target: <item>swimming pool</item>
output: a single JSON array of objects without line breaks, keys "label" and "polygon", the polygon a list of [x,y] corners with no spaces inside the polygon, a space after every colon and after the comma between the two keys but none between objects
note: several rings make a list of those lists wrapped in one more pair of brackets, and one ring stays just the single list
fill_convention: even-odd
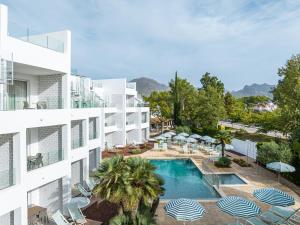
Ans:
[{"label": "swimming pool", "polygon": [[164,187],[166,190],[164,196],[161,196],[161,199],[175,199],[179,198],[202,199],[213,199],[220,198],[220,196],[216,190],[204,179],[202,174],[200,171],[190,159],[173,159],[171,160],[150,160],[151,163],[156,166],[156,173],[163,177],[165,181]]},{"label": "swimming pool", "polygon": [[246,182],[240,178],[240,177],[235,174],[218,174],[219,179],[219,183],[222,185],[235,185],[246,184]]}]

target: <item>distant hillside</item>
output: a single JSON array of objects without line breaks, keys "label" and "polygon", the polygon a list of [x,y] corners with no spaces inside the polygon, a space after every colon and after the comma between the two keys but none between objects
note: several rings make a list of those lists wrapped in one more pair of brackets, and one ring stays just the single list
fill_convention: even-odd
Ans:
[{"label": "distant hillside", "polygon": [[232,94],[237,97],[255,96],[261,95],[262,96],[266,96],[272,98],[272,94],[271,92],[275,85],[270,85],[265,83],[263,84],[259,84],[245,85],[243,89],[236,91],[232,91]]},{"label": "distant hillside", "polygon": [[156,80],[144,77],[140,77],[142,78],[137,78],[132,80],[131,82],[136,82],[136,86],[138,93],[142,95],[143,96],[148,96],[154,91],[161,91],[169,89],[167,88],[169,87],[165,85],[157,82]]}]

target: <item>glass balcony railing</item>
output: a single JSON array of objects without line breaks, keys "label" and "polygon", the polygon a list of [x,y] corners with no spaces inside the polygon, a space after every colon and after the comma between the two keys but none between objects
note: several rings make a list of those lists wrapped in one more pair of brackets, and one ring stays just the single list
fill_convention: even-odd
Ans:
[{"label": "glass balcony railing", "polygon": [[15,169],[11,169],[13,170],[4,170],[0,171],[0,190],[3,189],[7,188],[11,186],[15,185],[15,179],[16,181],[15,173]]},{"label": "glass balcony railing", "polygon": [[71,107],[74,108],[96,108],[105,107],[105,103],[104,102],[89,100],[74,100],[74,98],[71,102]]},{"label": "glass balcony railing", "polygon": [[13,96],[4,96],[3,98],[2,105],[0,100],[0,111],[10,111],[26,109],[60,109],[64,108],[64,102],[62,98],[58,98],[52,97],[46,98],[35,103],[28,102],[23,100],[19,100],[19,99]]},{"label": "glass balcony railing", "polygon": [[149,107],[149,103],[145,102],[146,103],[139,103],[138,102],[137,107]]},{"label": "glass balcony railing", "polygon": [[63,154],[63,150],[58,150],[54,151],[51,151],[43,153],[38,153],[34,155],[31,155],[27,156],[27,170],[29,171],[33,170],[50,165],[58,162],[63,160],[64,159]]},{"label": "glass balcony railing", "polygon": [[135,107],[135,104],[133,103],[127,102],[126,105],[126,107]]},{"label": "glass balcony railing", "polygon": [[89,140],[92,140],[98,138],[97,132],[90,132],[89,135]]},{"label": "glass balcony railing", "polygon": [[72,149],[80,148],[80,147],[84,146],[84,139],[82,138],[72,138]]},{"label": "glass balcony railing", "polygon": [[105,122],[105,127],[114,126],[116,125],[116,122],[114,121],[110,121],[112,122]]},{"label": "glass balcony railing", "polygon": [[26,42],[33,44],[59,52],[64,53],[65,47],[65,46],[64,42],[57,37],[56,38],[54,33],[42,34],[26,27],[20,25],[16,23],[9,21],[8,26],[8,36],[10,36]]},{"label": "glass balcony railing", "polygon": [[126,121],[126,125],[130,125],[135,124],[135,121]]},{"label": "glass balcony railing", "polygon": [[136,89],[136,83],[134,82],[128,82],[130,83],[126,83],[126,88],[132,89]]}]

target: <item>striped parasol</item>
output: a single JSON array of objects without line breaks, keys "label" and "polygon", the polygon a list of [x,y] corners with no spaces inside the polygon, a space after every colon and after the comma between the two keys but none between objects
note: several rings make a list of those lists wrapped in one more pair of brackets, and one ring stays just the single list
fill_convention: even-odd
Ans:
[{"label": "striped parasol", "polygon": [[[253,202],[238,196],[227,196],[218,201],[217,206],[224,212],[235,217],[240,218],[246,218],[253,217],[260,213],[260,208],[254,203]],[[238,225],[238,220],[237,223]]]},{"label": "striped parasol", "polygon": [[190,135],[187,133],[183,132],[176,135],[181,136],[188,137]]},{"label": "striped parasol", "polygon": [[188,137],[193,138],[199,139],[203,136],[201,136],[197,134],[193,134]]},{"label": "striped parasol", "polygon": [[179,221],[194,221],[201,218],[202,217],[205,210],[201,204],[194,200],[182,198],[180,199],[172,200],[166,204],[164,208],[166,212],[167,215]]},{"label": "striped parasol", "polygon": [[186,140],[186,142],[195,143],[198,141],[194,138],[188,137]]},{"label": "striped parasol", "polygon": [[274,188],[261,188],[263,189],[258,189],[254,191],[253,195],[258,199],[263,202],[274,206],[284,206],[282,207],[290,206],[295,204],[295,201],[293,197],[282,191],[278,189]]}]

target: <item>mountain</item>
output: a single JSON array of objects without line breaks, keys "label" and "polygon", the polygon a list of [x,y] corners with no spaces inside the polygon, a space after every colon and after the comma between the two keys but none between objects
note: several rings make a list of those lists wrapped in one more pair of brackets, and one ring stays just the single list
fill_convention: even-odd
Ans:
[{"label": "mountain", "polygon": [[137,92],[143,96],[148,96],[154,91],[163,91],[168,89],[168,86],[167,86],[156,81],[156,80],[144,77],[139,77],[141,78],[137,78],[130,81],[132,82],[136,82],[136,86]]},{"label": "mountain", "polygon": [[243,89],[236,91],[232,91],[232,94],[237,97],[255,96],[262,95],[262,96],[266,96],[271,98],[273,97],[271,91],[275,86],[276,85],[270,85],[265,83],[263,84],[255,84],[255,83],[251,85],[245,85]]}]

